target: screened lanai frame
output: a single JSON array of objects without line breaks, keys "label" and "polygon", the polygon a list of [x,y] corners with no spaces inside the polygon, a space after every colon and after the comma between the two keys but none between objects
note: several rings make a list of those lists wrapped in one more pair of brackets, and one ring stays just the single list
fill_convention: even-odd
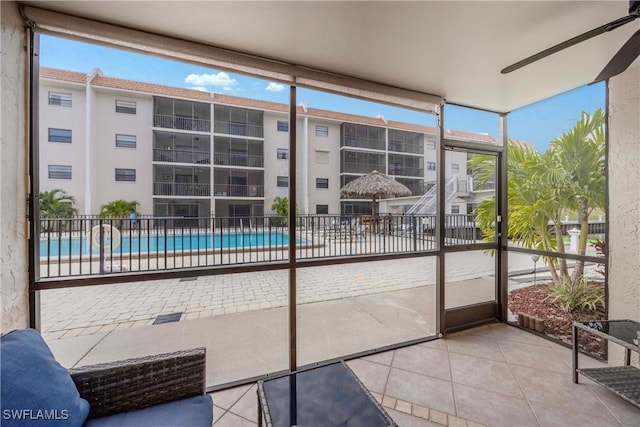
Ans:
[{"label": "screened lanai frame", "polygon": [[[191,47],[192,52],[170,57],[173,59],[281,82],[289,85],[289,176],[296,176],[296,87],[306,87],[421,111],[438,99],[437,108],[432,111],[437,117],[437,183],[440,190],[437,195],[436,236],[437,250],[397,254],[370,255],[327,259],[297,260],[296,255],[296,239],[289,239],[288,260],[269,263],[218,267],[202,267],[152,273],[123,273],[97,277],[81,277],[70,279],[41,279],[38,272],[37,241],[35,236],[39,236],[38,187],[38,121],[39,33],[48,34],[118,47],[164,57],[168,56],[160,47],[168,38],[123,28],[27,7],[25,11],[31,43],[29,47],[30,123],[30,147],[29,168],[30,174],[29,217],[30,325],[39,328],[38,300],[40,291],[68,287],[115,284],[137,281],[277,270],[287,270],[289,281],[289,371],[307,369],[297,364],[296,305],[296,273],[298,268],[436,256],[436,336],[451,331],[496,320],[507,321],[507,287],[508,273],[507,256],[510,251],[558,257],[560,254],[509,247],[506,243],[507,198],[506,187],[507,113],[491,112],[500,115],[500,142],[498,146],[490,146],[445,139],[443,123],[447,104],[440,97],[417,93],[311,69],[295,68],[297,76],[290,76],[291,66],[267,59],[254,57],[181,40],[174,40],[167,46],[177,51]],[[500,190],[496,214],[503,220],[498,222],[495,245],[484,243],[460,246],[444,246],[445,230],[444,217],[444,158],[446,150],[457,148],[482,152],[491,151],[499,160],[496,186]],[[490,308],[485,305],[466,307],[454,315],[456,322],[447,325],[444,304],[444,290],[445,253],[470,250],[496,249],[496,299]],[[341,357],[338,359],[348,359],[432,340],[435,336],[427,336]],[[130,40],[140,33],[152,42],[147,45],[132,45]],[[562,257],[602,263],[604,259],[567,254]],[[211,388],[219,389],[251,382],[256,378],[247,378]],[[289,190],[291,205],[296,205],[296,180],[291,180]],[[218,60],[194,56],[194,52],[215,52]],[[289,212],[289,224],[295,223],[295,209]],[[124,34],[130,39],[121,43],[113,43]],[[331,363],[334,358],[321,363]]]}]

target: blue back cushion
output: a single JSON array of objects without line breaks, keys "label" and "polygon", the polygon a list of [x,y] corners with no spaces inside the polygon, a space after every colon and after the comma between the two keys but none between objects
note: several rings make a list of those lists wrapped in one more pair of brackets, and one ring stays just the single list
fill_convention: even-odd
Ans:
[{"label": "blue back cushion", "polygon": [[23,329],[10,332],[0,337],[0,360],[1,426],[52,426],[81,427],[88,416],[89,408],[88,402],[80,397],[76,387],[67,370],[55,360],[50,350],[38,332],[32,329]]}]

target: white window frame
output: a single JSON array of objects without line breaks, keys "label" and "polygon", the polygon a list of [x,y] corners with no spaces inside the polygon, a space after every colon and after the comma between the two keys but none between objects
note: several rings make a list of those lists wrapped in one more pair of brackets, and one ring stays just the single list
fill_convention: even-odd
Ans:
[{"label": "white window frame", "polygon": [[[276,184],[278,188],[288,188],[289,186],[289,177],[287,176],[277,176],[277,180]],[[285,181],[286,179],[286,185],[280,185],[284,179]]]},{"label": "white window frame", "polygon": [[[49,164],[48,167],[48,179],[65,180],[72,180],[72,165],[65,165]],[[58,176],[51,176],[54,175],[60,175]],[[66,176],[68,172],[68,177]]]},{"label": "white window frame", "polygon": [[456,163],[452,163],[451,166],[451,173],[459,173],[460,171],[460,165]]},{"label": "white window frame", "polygon": [[48,103],[49,105],[65,107],[72,107],[72,94],[68,93],[54,92],[48,91]]},{"label": "white window frame", "polygon": [[115,146],[119,148],[124,148],[133,149],[137,148],[137,139],[136,135],[120,134],[115,134]]},{"label": "white window frame", "polygon": [[288,121],[284,121],[278,120],[277,123],[277,131],[280,132],[289,132],[289,123]]},{"label": "white window frame", "polygon": [[436,162],[427,161],[426,164],[426,170],[429,171],[435,171],[436,169]]},{"label": "white window frame", "polygon": [[128,168],[115,168],[115,181],[118,182],[136,182],[136,169]]},{"label": "white window frame", "polygon": [[285,148],[277,148],[277,160],[285,160],[289,159],[289,150]]},{"label": "white window frame", "polygon": [[315,135],[318,137],[328,137],[329,135],[329,127],[325,125],[316,125],[315,128]]},{"label": "white window frame", "polygon": [[[316,178],[316,189],[328,189],[329,187],[329,178]],[[326,186],[324,186],[324,184],[326,181]],[[321,185],[322,182],[322,187]]]},{"label": "white window frame", "polygon": [[136,101],[130,101],[115,99],[115,112],[125,114],[133,114],[133,115],[137,114],[137,108]]},{"label": "white window frame", "polygon": [[[327,215],[329,212],[329,205],[327,204],[317,204],[316,207],[316,215]],[[320,213],[322,212],[318,212],[319,208],[318,210],[319,207],[326,207],[326,212]]]},{"label": "white window frame", "polygon": [[[58,143],[71,144],[72,142],[73,133],[71,129],[53,128],[48,128],[48,141],[51,142]],[[52,131],[58,131],[58,133],[65,133],[65,135],[54,135],[52,140]],[[68,132],[68,137],[67,139],[66,132]]]}]

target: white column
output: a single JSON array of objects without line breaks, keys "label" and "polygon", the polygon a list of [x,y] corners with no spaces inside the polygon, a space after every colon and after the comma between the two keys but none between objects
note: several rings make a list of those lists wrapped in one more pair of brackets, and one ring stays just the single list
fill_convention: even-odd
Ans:
[{"label": "white column", "polygon": [[214,184],[214,135],[213,137],[214,129],[214,105],[212,102],[210,105],[210,130],[209,134],[210,140],[210,161],[209,165],[210,169],[210,211],[212,212],[208,213],[212,216],[215,216],[215,211]]},{"label": "white column", "polygon": [[308,148],[308,118],[306,115],[303,119],[303,126],[302,161],[302,205],[302,212],[305,214],[309,214],[309,185],[308,172],[309,168],[308,165],[309,161]]},{"label": "white column", "polygon": [[91,149],[92,141],[92,95],[91,80],[96,74],[93,72],[87,75],[85,93],[85,126],[84,151],[85,157],[84,162],[85,166],[84,177],[84,211],[83,213],[87,215],[96,213],[98,212],[92,212],[92,178],[93,174],[92,167]]},{"label": "white column", "polygon": [[[637,60],[634,65],[621,74],[609,80],[609,109],[608,174],[608,208],[607,217],[609,221],[607,245],[608,257],[608,286],[609,292],[608,311],[610,319],[628,319],[640,321],[640,257],[637,250],[640,245],[640,230],[638,226],[640,222],[640,158],[640,94],[640,64]],[[609,360],[616,361],[624,360],[621,346],[609,344]],[[638,366],[637,357],[634,363]]]}]

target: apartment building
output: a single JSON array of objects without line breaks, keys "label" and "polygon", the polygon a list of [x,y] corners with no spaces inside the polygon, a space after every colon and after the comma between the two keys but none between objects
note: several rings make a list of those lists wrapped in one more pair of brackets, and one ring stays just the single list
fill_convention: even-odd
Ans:
[{"label": "apartment building", "polygon": [[[62,188],[73,196],[80,214],[96,214],[103,204],[117,199],[138,200],[140,213],[163,217],[249,217],[270,213],[273,199],[288,196],[289,122],[288,105],[108,77],[96,68],[88,74],[42,67],[40,74],[40,146],[39,159],[40,191]],[[383,212],[404,212],[416,203],[436,182],[436,129],[431,127],[311,108],[301,103],[298,107],[297,173],[299,213],[365,214],[371,211],[370,200],[341,199],[340,187],[373,169],[386,173],[412,190],[412,196],[380,204]],[[467,170],[467,153],[450,152],[445,163],[447,182],[452,189],[447,199],[446,213],[469,213],[491,188],[490,183],[483,189],[475,188]],[[487,135],[447,131],[447,138],[495,144],[495,140]]]}]

